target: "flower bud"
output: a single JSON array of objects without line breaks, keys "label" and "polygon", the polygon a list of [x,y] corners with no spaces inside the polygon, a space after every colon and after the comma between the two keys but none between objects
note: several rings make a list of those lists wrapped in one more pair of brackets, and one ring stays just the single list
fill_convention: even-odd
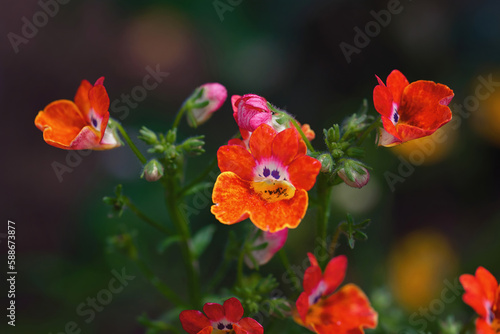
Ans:
[{"label": "flower bud", "polygon": [[320,171],[324,173],[330,173],[332,169],[333,165],[333,161],[331,155],[327,153],[323,154],[321,154],[317,159],[321,162],[321,166],[322,166]]},{"label": "flower bud", "polygon": [[264,98],[254,94],[247,94],[241,97],[237,96],[232,96],[234,115],[234,117],[237,122],[239,127],[245,130],[252,132],[259,126],[264,123],[268,124],[272,126],[272,113],[267,104],[267,100]]},{"label": "flower bud", "polygon": [[154,182],[158,180],[162,177],[164,173],[164,166],[155,159],[151,159],[145,166],[142,174],[141,177],[144,177],[147,181],[152,182]]},{"label": "flower bud", "polygon": [[[196,127],[204,123],[211,117],[212,113],[219,109],[223,104],[227,97],[227,91],[225,87],[218,83],[207,83],[197,88],[195,92],[194,97],[191,101],[192,108],[188,112],[193,117],[188,117],[188,124],[192,127]],[[195,93],[201,90],[201,94]]]},{"label": "flower bud", "polygon": [[[253,243],[253,247],[258,249],[251,251],[251,255],[258,265],[263,265],[270,261],[275,254],[277,252],[283,247],[287,239],[288,233],[288,229],[286,228],[272,234],[271,232],[258,230],[257,233],[261,233],[260,234]],[[249,257],[245,257],[245,262],[249,268],[254,268],[254,263]]]},{"label": "flower bud", "polygon": [[357,188],[361,188],[367,184],[369,180],[370,176],[368,170],[364,167],[358,162],[354,160],[348,160],[344,163],[344,167],[338,171],[338,176],[349,186]]}]

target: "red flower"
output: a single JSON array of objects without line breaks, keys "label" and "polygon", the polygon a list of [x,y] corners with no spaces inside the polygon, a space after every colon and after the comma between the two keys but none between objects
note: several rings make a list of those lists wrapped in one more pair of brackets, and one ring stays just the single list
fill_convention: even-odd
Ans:
[{"label": "red flower", "polygon": [[179,317],[183,328],[187,333],[192,334],[230,333],[241,334],[264,334],[263,327],[258,322],[251,318],[243,318],[244,310],[239,300],[233,297],[225,301],[223,305],[215,303],[206,303],[203,308],[206,315],[199,311],[195,310],[186,310],[181,312]]},{"label": "red flower", "polygon": [[39,112],[35,119],[35,124],[39,129],[43,131],[43,137],[46,142],[51,145],[59,148],[71,150],[91,149],[96,150],[104,150],[113,148],[121,145],[120,141],[114,130],[108,127],[109,113],[108,109],[110,103],[106,90],[103,85],[104,78],[100,77],[93,86],[86,80],[82,81],[73,101],[65,100],[58,100],[47,105],[44,110]]},{"label": "red flower", "polygon": [[252,132],[254,131],[263,123],[271,125],[272,119],[272,111],[268,108],[266,99],[260,96],[253,94],[247,94],[241,97],[236,95],[232,96],[233,111],[234,111],[233,115],[240,128]]},{"label": "red flower", "polygon": [[494,334],[500,332],[500,287],[494,276],[486,269],[482,267],[478,267],[474,276],[469,274],[460,275],[460,281],[465,290],[463,297],[463,301],[474,309],[479,316],[479,317],[476,321],[476,334]]},{"label": "red flower", "polygon": [[451,120],[452,114],[448,106],[454,94],[451,89],[444,85],[430,81],[419,80],[410,84],[404,75],[399,70],[393,70],[387,79],[387,86],[377,77],[379,84],[374,89],[373,96],[375,108],[381,115],[384,129],[380,129],[380,133],[378,142],[380,146],[393,146],[411,140],[431,135],[439,128]]},{"label": "red flower", "polygon": [[330,260],[323,275],[314,254],[308,253],[311,265],[305,272],[303,283],[304,291],[295,302],[298,314],[295,319],[298,323],[319,334],[349,334],[364,333],[363,328],[376,328],[378,315],[371,307],[366,295],[354,284],[347,284],[334,293],[344,279],[347,266],[347,258],[343,256],[338,256]]},{"label": "red flower", "polygon": [[295,228],[304,216],[308,205],[308,196],[307,191],[313,187],[322,164],[318,160],[306,155],[307,148],[294,128],[290,128],[278,133],[267,124],[262,124],[252,134],[249,141],[249,152],[244,145],[228,145],[220,147],[217,154],[219,167],[222,173],[217,179],[213,191],[213,205],[211,211],[220,222],[226,224],[233,224],[248,218],[260,229],[273,233],[285,228]]}]

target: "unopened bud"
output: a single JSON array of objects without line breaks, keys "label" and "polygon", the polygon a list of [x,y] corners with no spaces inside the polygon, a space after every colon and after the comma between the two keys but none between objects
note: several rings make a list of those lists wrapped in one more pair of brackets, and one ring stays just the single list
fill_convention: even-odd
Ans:
[{"label": "unopened bud", "polygon": [[164,166],[155,159],[152,159],[145,165],[142,176],[140,177],[144,177],[147,181],[152,182],[154,182],[158,180],[162,177],[164,173]]},{"label": "unopened bud", "polygon": [[321,167],[322,166],[320,171],[324,173],[330,173],[332,169],[333,165],[333,161],[331,155],[326,153],[321,155],[317,158],[321,163]]},{"label": "unopened bud", "polygon": [[218,83],[207,83],[197,88],[195,92],[194,97],[190,102],[192,107],[188,112],[188,124],[192,127],[196,127],[204,123],[211,117],[212,113],[219,109],[223,104],[227,97],[227,91],[225,87]]},{"label": "unopened bud", "polygon": [[358,162],[354,160],[348,160],[344,163],[344,167],[338,171],[338,176],[349,186],[357,188],[361,188],[366,185],[369,181],[370,176],[368,170],[364,167]]}]

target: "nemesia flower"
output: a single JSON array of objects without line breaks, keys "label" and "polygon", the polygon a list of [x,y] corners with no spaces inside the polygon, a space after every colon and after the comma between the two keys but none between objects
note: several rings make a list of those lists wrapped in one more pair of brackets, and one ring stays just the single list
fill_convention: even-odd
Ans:
[{"label": "nemesia flower", "polygon": [[500,287],[495,277],[486,269],[482,267],[478,267],[474,275],[467,274],[461,275],[459,279],[465,290],[463,297],[463,301],[474,309],[479,316],[475,323],[477,334],[494,334],[500,332]]},{"label": "nemesia flower", "polygon": [[188,334],[220,334],[224,333],[245,334],[264,334],[263,327],[255,320],[251,318],[243,318],[244,310],[239,300],[233,297],[225,301],[222,305],[215,303],[206,303],[203,308],[205,315],[201,312],[196,310],[186,310],[181,312],[179,317],[183,328]]},{"label": "nemesia flower", "polygon": [[308,253],[311,266],[305,271],[303,282],[304,292],[300,295],[296,302],[298,316],[294,317],[295,321],[314,332],[320,334],[349,334],[364,333],[363,328],[376,328],[378,320],[378,315],[371,307],[368,298],[355,284],[347,284],[334,293],[344,279],[347,266],[347,258],[343,255],[332,258],[328,264],[323,274],[314,254]]},{"label": "nemesia flower", "polygon": [[109,114],[108,108],[110,103],[106,90],[103,85],[104,77],[97,79],[93,87],[87,80],[83,80],[75,95],[74,102],[69,100],[58,100],[47,105],[44,110],[39,112],[35,119],[35,124],[43,133],[43,137],[46,142],[51,145],[62,149],[75,150],[89,149],[96,150],[104,150],[114,148],[122,144],[116,133],[116,129],[112,129],[108,126]]},{"label": "nemesia flower", "polygon": [[[266,231],[262,231],[258,230],[256,232],[261,234],[257,237],[253,243],[253,246],[256,247],[266,244],[265,248],[254,250],[251,255],[258,265],[263,265],[270,261],[275,254],[283,247],[287,239],[288,233],[288,229],[283,229],[279,231],[274,233]],[[254,268],[254,264],[252,260],[246,255],[245,262],[249,268]]]},{"label": "nemesia flower", "polygon": [[204,107],[200,108],[195,108],[191,109],[192,115],[196,124],[193,124],[192,119],[187,118],[189,126],[197,126],[202,124],[208,120],[212,115],[216,111],[222,106],[225,101],[227,97],[227,92],[226,88],[222,85],[218,83],[206,83],[196,90],[203,89],[202,96],[192,102],[197,103],[202,103],[208,100],[208,104]]},{"label": "nemesia flower", "polygon": [[431,135],[439,128],[451,120],[452,114],[448,106],[454,95],[453,91],[448,87],[444,85],[430,81],[419,80],[410,84],[404,75],[399,70],[393,70],[387,78],[387,85],[377,76],[379,84],[374,88],[373,97],[375,108],[382,117],[383,127],[380,131],[378,142],[379,146],[394,146],[415,139]]},{"label": "nemesia flower", "polygon": [[307,149],[304,142],[300,138],[295,128],[286,129],[279,133],[267,124],[261,124],[252,134],[249,140],[249,150],[243,145],[234,144],[220,147],[217,153],[218,163],[221,172],[214,186],[212,198],[215,204],[210,210],[220,222],[226,224],[233,224],[248,218],[260,229],[273,233],[285,228],[295,228],[304,216],[308,205],[308,196],[307,191],[312,188],[322,164],[317,160],[306,155]]}]

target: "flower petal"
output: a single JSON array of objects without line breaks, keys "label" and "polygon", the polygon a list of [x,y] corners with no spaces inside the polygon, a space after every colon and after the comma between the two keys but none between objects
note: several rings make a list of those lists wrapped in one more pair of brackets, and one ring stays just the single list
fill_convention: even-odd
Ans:
[{"label": "flower petal", "polygon": [[497,290],[499,285],[496,279],[488,270],[481,266],[476,269],[475,275],[477,280],[482,287],[486,297],[491,303],[493,307],[493,304],[497,296]]},{"label": "flower petal", "polygon": [[198,334],[211,334],[213,331],[213,327],[211,326],[207,326],[209,327],[206,327],[197,333]]},{"label": "flower petal", "polygon": [[185,310],[180,313],[179,318],[181,322],[183,329],[190,334],[197,334],[208,327],[212,328],[208,319],[205,315],[199,311],[195,310]]},{"label": "flower petal", "polygon": [[378,315],[371,307],[368,299],[361,289],[353,284],[347,284],[331,296],[312,307],[311,311],[306,320],[306,324],[312,323],[317,332],[321,334],[338,333],[350,333],[363,333],[363,328],[376,328],[378,320]]},{"label": "flower petal", "polygon": [[293,161],[288,167],[288,171],[291,183],[298,189],[310,190],[314,185],[316,181],[316,177],[321,169],[321,162],[316,159],[306,155],[303,155]]},{"label": "flower petal", "polygon": [[297,190],[293,198],[270,203],[262,200],[260,196],[252,190],[249,182],[242,179],[233,172],[224,172],[218,177],[214,186],[212,198],[215,205],[212,206],[211,211],[220,222],[224,224],[233,224],[239,222],[246,213],[254,225],[263,230],[274,233],[284,228],[296,228],[306,213],[308,202],[307,192],[304,190]]},{"label": "flower petal", "polygon": [[296,155],[298,150],[298,141],[299,139],[297,131],[295,128],[288,128],[278,133],[274,138],[272,145],[272,152],[273,156],[277,158],[281,161],[284,166],[288,165],[293,159]]},{"label": "flower petal", "polygon": [[393,97],[389,89],[385,86],[381,85],[378,85],[374,87],[373,96],[374,106],[378,113],[385,117],[390,118],[393,111]]},{"label": "flower petal", "polygon": [[221,305],[217,303],[207,303],[203,306],[203,310],[206,315],[210,321],[218,321],[222,320],[225,316],[224,307]]},{"label": "flower petal", "polygon": [[104,135],[105,130],[109,119],[109,110],[110,101],[106,90],[102,84],[103,78],[100,78],[96,83],[94,87],[90,89],[89,94],[89,98],[91,107],[91,111],[89,114],[89,123],[94,124],[93,118],[95,117],[97,120],[97,125],[98,123],[101,135],[101,140]]},{"label": "flower petal", "polygon": [[[379,128],[379,132],[378,141],[377,139],[378,146],[382,146],[389,147],[397,145],[402,143],[402,142],[397,136],[393,135],[385,130],[384,128]],[[394,128],[394,126],[389,120],[390,125]],[[382,117],[382,121],[383,120],[388,118]]]},{"label": "flower petal", "polygon": [[250,334],[263,334],[264,332],[263,326],[255,320],[251,318],[246,317],[246,318],[241,319],[236,326],[240,327]]},{"label": "flower petal", "polygon": [[244,310],[240,301],[236,298],[232,297],[224,302],[223,306],[225,313],[226,318],[229,322],[236,323],[243,317],[244,311]]},{"label": "flower petal", "polygon": [[272,155],[272,146],[271,144],[277,133],[272,127],[266,124],[262,124],[253,132],[250,138],[249,144],[250,150],[255,160],[260,161],[263,159],[268,158]]},{"label": "flower petal", "polygon": [[475,322],[476,328],[476,334],[494,334],[498,333],[487,323],[487,321],[481,318],[477,318]]},{"label": "flower petal", "polygon": [[324,293],[325,296],[330,294],[334,292],[340,285],[343,282],[347,268],[347,256],[341,255],[331,259],[328,264],[323,275],[325,284],[326,284],[326,289]]},{"label": "flower petal", "polygon": [[487,297],[479,280],[474,276],[469,274],[461,275],[459,279],[464,288],[465,292],[462,298],[464,302],[475,310],[478,315],[482,318],[487,319],[489,314],[492,303]]},{"label": "flower petal", "polygon": [[242,146],[238,145],[226,145],[220,147],[217,153],[218,165],[222,173],[223,172],[233,172],[241,178],[248,181],[252,181],[254,177],[253,169],[256,164],[254,158],[247,149]]},{"label": "flower petal", "polygon": [[39,112],[35,119],[35,124],[43,133],[44,140],[49,144],[56,147],[66,149],[73,149],[70,147],[73,140],[77,137],[80,132],[87,124],[80,113],[77,106],[71,101],[67,100],[59,100],[49,104],[44,110]]},{"label": "flower petal", "polygon": [[91,83],[90,82],[86,80],[82,80],[82,81],[75,95],[74,101],[84,119],[88,120],[88,114],[91,107],[90,101],[89,98],[89,92],[92,87],[93,87]]},{"label": "flower petal", "polygon": [[451,89],[444,85],[435,83],[431,81],[425,81],[421,80],[412,83],[405,88],[403,93],[399,110],[399,122],[407,124],[425,130],[432,130],[432,132],[452,119],[452,114],[450,110],[447,106],[454,94]]},{"label": "flower petal", "polygon": [[392,95],[393,101],[397,103],[399,105],[401,102],[401,97],[405,88],[405,87],[409,85],[409,83],[405,76],[398,70],[393,70],[389,75],[386,82],[387,83],[387,87],[390,91]]},{"label": "flower petal", "polygon": [[308,314],[309,308],[309,297],[307,293],[306,292],[302,292],[299,296],[296,302],[296,307],[301,319],[303,323],[305,323],[307,314]]}]

